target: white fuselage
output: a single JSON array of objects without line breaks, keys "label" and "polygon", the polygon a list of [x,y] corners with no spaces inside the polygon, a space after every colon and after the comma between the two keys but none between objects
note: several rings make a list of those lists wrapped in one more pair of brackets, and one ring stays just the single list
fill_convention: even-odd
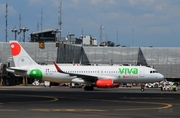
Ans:
[{"label": "white fuselage", "polygon": [[[60,66],[63,72],[80,74],[81,75],[87,75],[95,77],[97,77],[97,79],[112,79],[115,81],[113,82],[124,83],[128,83],[126,82],[133,83],[152,82],[156,82],[161,81],[164,79],[164,76],[156,71],[155,69],[143,66]],[[53,66],[50,65],[46,66],[38,66],[41,68],[39,68],[42,72],[43,74],[43,76],[42,80],[47,81],[62,83],[71,83],[73,79],[77,79],[77,76],[70,76],[69,74],[61,73],[57,72],[56,68],[52,65]]]}]

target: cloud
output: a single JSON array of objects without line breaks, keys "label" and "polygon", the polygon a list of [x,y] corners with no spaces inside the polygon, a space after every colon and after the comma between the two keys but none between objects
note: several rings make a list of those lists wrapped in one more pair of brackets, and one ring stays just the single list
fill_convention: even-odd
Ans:
[{"label": "cloud", "polygon": [[43,0],[29,0],[29,3],[32,4],[43,3]]},{"label": "cloud", "polygon": [[155,10],[160,11],[164,10],[163,9],[163,5],[162,4],[160,5],[155,6]]},{"label": "cloud", "polygon": [[129,4],[132,5],[143,5],[141,4],[146,5],[150,5],[154,3],[156,1],[152,0],[128,0]]},{"label": "cloud", "polygon": [[102,0],[90,0],[90,3],[94,5],[98,5],[104,1]]},{"label": "cloud", "polygon": [[113,0],[90,0],[90,2],[91,4],[96,6],[107,5],[115,4],[115,1]]},{"label": "cloud", "polygon": [[40,6],[45,5],[50,5],[48,4],[52,2],[51,1],[45,0],[29,0],[29,5],[31,6],[32,5],[36,5]]}]

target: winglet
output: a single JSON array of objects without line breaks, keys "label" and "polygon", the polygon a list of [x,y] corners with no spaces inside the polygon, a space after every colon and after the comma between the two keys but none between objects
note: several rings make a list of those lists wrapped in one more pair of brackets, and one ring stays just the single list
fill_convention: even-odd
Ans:
[{"label": "winglet", "polygon": [[62,71],[56,63],[57,62],[53,62],[54,65],[57,71],[61,73],[66,73]]}]

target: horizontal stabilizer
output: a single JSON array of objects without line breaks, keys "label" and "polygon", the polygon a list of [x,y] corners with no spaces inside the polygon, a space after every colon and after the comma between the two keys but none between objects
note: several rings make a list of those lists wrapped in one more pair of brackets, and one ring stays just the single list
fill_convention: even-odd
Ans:
[{"label": "horizontal stabilizer", "polygon": [[27,70],[15,67],[10,67],[6,69],[6,70],[10,72],[10,70],[18,71],[27,72]]}]

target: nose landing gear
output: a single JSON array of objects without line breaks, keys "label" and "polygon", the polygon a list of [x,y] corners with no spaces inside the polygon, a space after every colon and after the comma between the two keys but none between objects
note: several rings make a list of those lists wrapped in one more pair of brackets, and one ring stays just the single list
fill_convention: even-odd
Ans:
[{"label": "nose landing gear", "polygon": [[144,91],[145,89],[145,84],[143,82],[141,85],[141,91]]}]

